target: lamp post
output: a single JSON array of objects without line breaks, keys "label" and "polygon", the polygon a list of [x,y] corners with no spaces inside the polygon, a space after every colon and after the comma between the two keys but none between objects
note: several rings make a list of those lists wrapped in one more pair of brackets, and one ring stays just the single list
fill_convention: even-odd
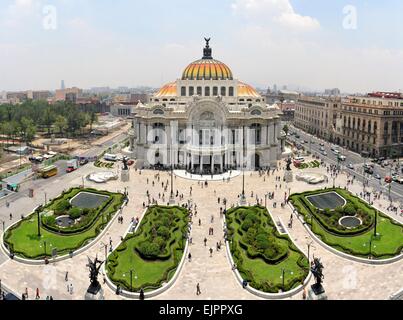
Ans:
[{"label": "lamp post", "polygon": [[38,235],[39,239],[41,237],[40,226],[41,223],[40,218],[40,212],[42,208],[42,206],[40,206],[36,208],[37,216],[38,223],[37,225],[38,231]]},{"label": "lamp post", "polygon": [[285,292],[285,274],[286,270],[288,273],[289,271],[292,276],[293,272],[284,268],[280,269],[282,270],[282,291]]},{"label": "lamp post", "polygon": [[133,270],[131,268],[130,270],[130,291],[132,292],[133,291],[132,278],[133,274]]},{"label": "lamp post", "polygon": [[308,264],[310,261],[310,249],[311,247],[315,248],[316,247],[312,246],[313,242],[312,240],[311,242],[307,244],[308,252],[307,250],[308,258]]}]

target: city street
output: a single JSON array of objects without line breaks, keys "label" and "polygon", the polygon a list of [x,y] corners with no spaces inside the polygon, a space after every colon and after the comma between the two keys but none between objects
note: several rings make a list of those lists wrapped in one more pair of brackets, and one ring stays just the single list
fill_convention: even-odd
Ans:
[{"label": "city street", "polygon": [[[390,175],[391,167],[382,168],[379,164],[374,164],[374,175],[369,175],[364,173],[363,167],[365,163],[371,163],[369,159],[364,158],[360,155],[337,145],[337,148],[340,152],[340,154],[345,156],[346,160],[340,162],[342,169],[356,176],[357,179],[361,182],[367,179],[370,187],[371,187],[388,195],[389,190],[387,185],[384,180],[385,177]],[[308,143],[304,143],[303,145],[306,151],[311,151],[312,153],[317,155],[327,163],[332,164],[338,164],[337,155],[331,150],[332,144],[328,142],[307,133],[291,125],[289,130],[295,132],[301,137],[297,140],[295,136],[288,136],[289,141],[300,143],[302,141],[308,141]],[[396,182],[392,182],[390,195],[394,201],[399,201],[403,204],[403,185]],[[320,150],[320,143],[324,143],[324,148],[327,154],[325,157]],[[378,173],[382,179],[377,179],[373,176]],[[354,166],[354,170],[348,168],[349,163]]]}]

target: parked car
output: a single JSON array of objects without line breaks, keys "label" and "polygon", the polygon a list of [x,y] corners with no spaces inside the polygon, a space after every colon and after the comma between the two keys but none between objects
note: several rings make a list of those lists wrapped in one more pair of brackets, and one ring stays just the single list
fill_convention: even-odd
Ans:
[{"label": "parked car", "polygon": [[354,165],[350,163],[349,165],[348,163],[348,168],[352,170],[354,170]]},{"label": "parked car", "polygon": [[324,143],[320,143],[320,146],[323,147],[324,147]]},{"label": "parked car", "polygon": [[381,178],[382,177],[378,174],[374,174],[374,178],[380,180]]},{"label": "parked car", "polygon": [[323,150],[322,155],[327,156],[328,155],[326,151],[324,151]]},{"label": "parked car", "polygon": [[79,162],[80,166],[84,166],[84,165],[88,164],[89,161],[86,159],[84,159]]}]

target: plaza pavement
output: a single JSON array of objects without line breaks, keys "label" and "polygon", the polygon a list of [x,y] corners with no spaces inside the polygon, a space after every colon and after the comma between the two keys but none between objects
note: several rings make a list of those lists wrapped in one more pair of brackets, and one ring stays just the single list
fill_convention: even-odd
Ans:
[{"label": "plaza pavement", "polygon": [[[186,202],[191,198],[192,202],[197,204],[197,217],[193,217],[193,225],[191,233],[193,244],[189,246],[193,261],[186,261],[174,286],[154,299],[204,299],[259,299],[245,290],[237,283],[227,259],[224,245],[220,252],[216,252],[216,243],[221,240],[224,244],[222,226],[218,209],[223,206],[222,201],[219,205],[216,197],[227,198],[227,208],[238,202],[238,196],[241,191],[242,175],[227,182],[209,182],[208,188],[200,186],[197,181],[186,180],[178,177],[174,179],[174,190],[179,190],[185,197],[181,204]],[[27,287],[30,299],[34,298],[35,289],[39,288],[42,299],[51,294],[56,299],[83,299],[89,284],[87,262],[87,256],[104,258],[104,250],[103,243],[108,243],[111,236],[113,244],[117,244],[120,237],[126,231],[132,217],[140,216],[143,210],[142,205],[143,201],[147,203],[146,190],[150,191],[151,197],[159,201],[158,193],[162,193],[161,182],[170,181],[168,172],[160,172],[161,179],[153,188],[151,183],[156,172],[148,171],[136,172],[132,169],[130,182],[111,181],[106,184],[98,185],[86,182],[86,186],[90,186],[111,191],[123,190],[127,185],[130,199],[128,206],[123,209],[124,221],[123,225],[115,221],[109,230],[95,245],[85,252],[72,258],[46,266],[32,266],[9,260],[0,264],[0,277],[4,283],[18,293],[24,292]],[[324,268],[324,286],[329,299],[351,300],[356,299],[386,299],[403,287],[403,260],[392,264],[374,266],[355,262],[338,256],[325,249],[318,243],[313,240],[310,254],[321,258]],[[283,169],[269,176],[261,176],[256,172],[246,174],[246,188],[247,201],[253,206],[256,202],[256,195],[264,202],[264,193],[275,191],[275,199],[268,202],[268,208],[276,220],[280,217],[286,226],[291,213],[289,206],[282,209],[280,205],[284,198],[284,194],[291,187],[291,193],[320,188],[327,184],[313,186],[297,180],[287,185],[283,182],[275,182],[275,175],[283,176]],[[65,176],[62,181],[47,182],[48,197],[56,197],[63,189],[83,183],[80,176],[98,170],[91,164],[77,172]],[[294,218],[293,228],[289,230],[292,238],[306,255],[307,245],[312,239],[299,220]],[[37,199],[21,199],[10,208],[28,214],[40,200],[39,195]],[[122,299],[104,285],[105,299]],[[347,178],[343,173],[336,180],[336,186],[345,187]],[[348,188],[354,193],[362,192],[362,185],[356,183]],[[388,201],[382,198],[374,204],[383,208],[388,207]],[[200,283],[202,295],[196,296],[196,283]],[[67,292],[68,283],[73,283],[73,295]],[[403,218],[390,213],[383,211],[403,223]],[[214,227],[214,236],[208,236],[208,227]],[[327,172],[323,167],[319,169],[305,169],[315,172]],[[69,271],[69,282],[65,281],[65,271]],[[301,292],[290,299],[302,299]],[[211,247],[214,251],[211,258],[207,250]],[[274,185],[282,183],[282,188],[276,190]],[[192,196],[188,196],[190,185],[193,189]],[[169,188],[165,195],[165,203],[169,197]],[[205,248],[203,241],[205,237],[209,240]],[[333,180],[329,179],[327,186],[333,185]],[[273,201],[277,201],[277,208],[272,207]],[[211,215],[214,215],[214,222],[210,223]],[[202,226],[198,226],[199,217],[202,221]],[[284,167],[284,163],[280,162],[280,167]],[[102,284],[102,274],[99,279]]]}]

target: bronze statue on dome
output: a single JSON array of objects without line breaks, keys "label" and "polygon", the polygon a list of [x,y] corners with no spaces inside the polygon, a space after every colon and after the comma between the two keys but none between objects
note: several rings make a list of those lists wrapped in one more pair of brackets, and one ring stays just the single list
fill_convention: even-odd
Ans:
[{"label": "bronze statue on dome", "polygon": [[211,39],[212,38],[204,38],[206,42],[206,48],[209,48],[209,43]]}]

